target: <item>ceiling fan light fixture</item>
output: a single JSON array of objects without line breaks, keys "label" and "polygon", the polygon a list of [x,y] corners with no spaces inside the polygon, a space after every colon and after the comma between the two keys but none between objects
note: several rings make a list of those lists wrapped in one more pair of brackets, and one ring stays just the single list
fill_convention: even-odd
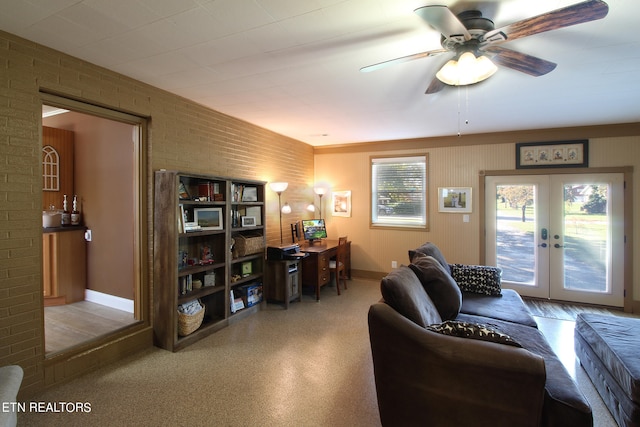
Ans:
[{"label": "ceiling fan light fixture", "polygon": [[439,80],[446,84],[454,86],[460,86],[474,84],[484,80],[494,74],[497,70],[497,66],[487,57],[483,55],[477,57],[470,51],[465,51],[456,59],[448,61],[438,72],[436,76]]}]

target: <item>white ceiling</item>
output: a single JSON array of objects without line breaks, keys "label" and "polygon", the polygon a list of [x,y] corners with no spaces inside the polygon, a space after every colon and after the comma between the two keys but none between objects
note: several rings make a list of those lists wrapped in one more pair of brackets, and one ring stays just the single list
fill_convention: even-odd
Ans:
[{"label": "white ceiling", "polygon": [[511,41],[506,47],[558,63],[557,69],[544,76],[534,77],[504,68],[482,84],[461,89],[449,87],[435,95],[424,95],[429,82],[448,57],[438,56],[396,65],[369,73],[360,73],[361,67],[405,55],[440,48],[440,35],[412,11],[428,4],[447,4],[455,13],[476,4],[498,27],[579,2],[575,0],[507,0],[501,1],[395,0],[0,0],[0,29],[53,48],[171,92],[227,114],[316,146],[357,142],[556,127],[636,122],[640,120],[640,38],[637,31],[640,0],[608,0],[610,11],[605,19]]}]

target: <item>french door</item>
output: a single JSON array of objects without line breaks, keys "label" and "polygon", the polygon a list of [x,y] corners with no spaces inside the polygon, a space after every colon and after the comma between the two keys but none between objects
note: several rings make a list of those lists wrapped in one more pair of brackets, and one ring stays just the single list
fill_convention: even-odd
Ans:
[{"label": "french door", "polygon": [[504,287],[517,290],[521,295],[535,297],[620,307],[624,306],[624,173],[599,173],[594,174],[523,175],[511,176],[486,176],[485,181],[486,237],[486,263],[503,269],[502,283]]}]

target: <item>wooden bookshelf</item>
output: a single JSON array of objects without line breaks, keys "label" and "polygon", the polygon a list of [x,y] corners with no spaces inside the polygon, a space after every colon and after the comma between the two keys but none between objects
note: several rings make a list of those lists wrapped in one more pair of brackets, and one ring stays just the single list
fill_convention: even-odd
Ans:
[{"label": "wooden bookshelf", "polygon": [[[259,310],[266,302],[255,303],[256,289],[261,289],[265,268],[265,182],[161,170],[155,173],[154,234],[154,340],[156,345],[171,351],[177,351],[243,317]],[[178,333],[179,306],[197,299],[204,308],[204,318],[200,326],[195,331],[183,336]],[[231,292],[243,301],[244,308],[232,311]],[[243,245],[233,244],[237,241],[249,242],[250,253],[246,253]],[[253,301],[248,300],[244,293],[248,288],[252,289]]]}]

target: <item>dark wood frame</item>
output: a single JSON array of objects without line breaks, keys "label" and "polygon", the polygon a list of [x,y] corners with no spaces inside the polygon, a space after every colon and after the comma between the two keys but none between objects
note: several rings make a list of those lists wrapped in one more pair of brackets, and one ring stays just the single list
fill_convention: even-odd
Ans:
[{"label": "dark wood frame", "polygon": [[588,140],[576,140],[574,141],[536,142],[520,143],[516,143],[516,169],[547,168],[588,167]]}]

